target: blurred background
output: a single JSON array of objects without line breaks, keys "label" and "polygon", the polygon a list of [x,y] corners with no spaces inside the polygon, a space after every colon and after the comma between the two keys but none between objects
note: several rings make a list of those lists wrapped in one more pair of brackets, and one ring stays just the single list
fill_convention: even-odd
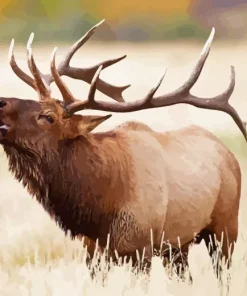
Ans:
[{"label": "blurred background", "polygon": [[186,39],[200,39],[206,37],[212,26],[217,27],[217,34],[218,38],[228,39],[245,38],[246,34],[247,18],[247,0],[175,0],[171,1],[167,0],[127,0],[123,1],[107,0],[72,0],[68,1],[62,0],[0,0],[0,20],[1,24],[0,33],[0,37],[2,41],[8,41],[13,35],[18,36],[18,40],[25,42],[27,37],[31,29],[35,31],[38,35],[38,39],[43,41],[54,40],[69,41],[80,37],[82,32],[88,29],[101,19],[105,18],[107,22],[101,29],[99,34],[97,34],[97,38],[102,40],[135,41],[133,42],[144,41]]},{"label": "blurred background", "polygon": [[1,0],[0,3],[1,40],[9,40],[10,36],[17,35],[20,41],[24,41],[31,28],[37,32],[39,36],[39,40],[49,40],[54,38],[65,41],[80,37],[82,30],[86,30],[96,22],[103,18],[107,19],[107,23],[101,30],[101,34],[97,36],[99,39],[110,40],[116,40],[139,41],[173,39],[182,38],[187,39],[204,38],[212,26],[212,24],[217,27],[218,35],[222,38],[242,38],[246,36],[247,14],[247,0],[175,0],[171,1],[153,0],[138,0],[134,1],[130,0],[121,1],[105,0],[72,0],[68,1],[54,0]]}]

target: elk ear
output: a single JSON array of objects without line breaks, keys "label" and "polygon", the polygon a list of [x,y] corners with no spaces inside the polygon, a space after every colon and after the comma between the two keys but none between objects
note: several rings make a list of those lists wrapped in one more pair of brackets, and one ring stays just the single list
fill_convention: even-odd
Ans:
[{"label": "elk ear", "polygon": [[83,133],[88,133],[92,131],[94,129],[99,125],[112,116],[110,113],[109,115],[103,116],[83,116],[83,117],[79,125],[79,131]]}]

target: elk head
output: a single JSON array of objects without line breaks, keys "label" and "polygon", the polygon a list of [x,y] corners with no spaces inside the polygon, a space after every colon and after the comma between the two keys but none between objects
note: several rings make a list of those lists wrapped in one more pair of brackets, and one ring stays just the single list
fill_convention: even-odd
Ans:
[{"label": "elk head", "polygon": [[[18,77],[30,86],[35,89],[39,97],[39,101],[29,100],[24,100],[16,98],[6,98],[0,97],[0,143],[4,144],[19,143],[37,143],[52,147],[56,146],[58,142],[67,139],[73,139],[87,134],[112,115],[100,116],[85,116],[74,114],[73,109],[78,103],[61,80],[60,76],[65,75],[72,78],[79,79],[91,84],[89,97],[93,97],[96,89],[96,78],[97,80],[97,88],[110,97],[119,102],[123,102],[122,93],[128,86],[119,87],[111,85],[99,79],[98,74],[101,69],[109,66],[125,58],[125,56],[115,59],[105,61],[100,64],[87,69],[75,68],[69,66],[70,61],[75,52],[92,36],[95,30],[103,21],[90,30],[78,41],[73,45],[68,53],[57,69],[55,66],[55,49],[52,55],[51,66],[51,74],[42,74],[37,67],[33,57],[31,45],[33,40],[34,34],[32,33],[27,44],[28,60],[28,67],[34,78],[32,78],[22,71],[16,63],[13,52],[14,44],[14,39],[11,43],[9,53],[9,59],[12,69]],[[51,96],[51,92],[50,85],[54,80],[60,90],[63,97],[63,101],[57,100]]]}]

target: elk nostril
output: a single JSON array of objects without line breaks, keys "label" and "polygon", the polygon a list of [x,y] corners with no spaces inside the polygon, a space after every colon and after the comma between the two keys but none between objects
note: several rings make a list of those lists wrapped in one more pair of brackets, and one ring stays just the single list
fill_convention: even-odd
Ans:
[{"label": "elk nostril", "polygon": [[6,104],[6,102],[2,100],[0,100],[0,108],[3,108]]}]

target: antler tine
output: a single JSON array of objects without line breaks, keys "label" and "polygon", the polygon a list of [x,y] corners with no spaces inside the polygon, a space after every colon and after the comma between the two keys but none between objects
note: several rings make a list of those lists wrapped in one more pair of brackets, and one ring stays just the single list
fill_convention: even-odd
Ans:
[{"label": "antler tine", "polygon": [[172,94],[172,96],[183,95],[187,93],[189,93],[190,89],[194,86],[198,79],[202,71],[204,65],[206,61],[209,54],[214,37],[215,33],[215,28],[212,28],[210,35],[203,48],[201,52],[200,57],[197,62],[189,78],[182,86],[172,93],[168,94],[169,98]]},{"label": "antler tine", "polygon": [[235,70],[233,66],[231,66],[231,70],[230,83],[227,89],[221,94],[212,98],[206,99],[202,99],[202,98],[191,95],[186,99],[184,99],[183,103],[189,104],[199,108],[213,110],[221,111],[226,113],[231,116],[247,141],[247,134],[245,124],[241,119],[236,110],[229,104],[229,100],[234,90],[235,86]]},{"label": "antler tine", "polygon": [[170,93],[156,97],[154,95],[161,83],[165,75],[163,75],[156,87],[152,89],[144,99],[141,99],[134,102],[124,102],[120,104],[116,102],[110,102],[94,101],[92,106],[92,99],[85,102],[77,102],[75,106],[73,103],[70,107],[71,112],[76,112],[83,109],[91,109],[112,112],[132,112],[147,109],[163,107],[183,103],[192,105],[199,108],[222,111],[230,115],[233,119],[239,128],[247,142],[247,134],[245,125],[235,109],[228,103],[235,87],[235,71],[233,66],[231,66],[231,76],[230,83],[227,89],[221,94],[211,98],[205,98],[193,96],[190,92],[191,89],[198,79],[208,56],[215,32],[214,27],[211,33],[191,74],[188,80],[178,89]]},{"label": "antler tine", "polygon": [[28,75],[20,69],[16,62],[14,55],[14,39],[12,39],[9,49],[8,58],[10,65],[14,73],[22,80],[34,89],[36,90],[36,87],[34,79],[33,79]]},{"label": "antler tine", "polygon": [[92,105],[94,103],[95,99],[95,94],[97,86],[97,84],[99,80],[99,76],[103,68],[103,65],[101,65],[96,72],[92,80],[89,92],[88,98],[88,102]]},{"label": "antler tine", "polygon": [[97,82],[98,84],[100,74],[103,68],[103,65],[100,65],[94,76],[89,90],[88,99],[84,101],[81,101],[77,100],[71,104],[67,106],[66,107],[67,113],[70,116],[76,112],[84,109],[85,106],[87,110],[88,109],[90,108],[93,109],[95,104],[96,104],[95,99],[95,94],[97,87]]},{"label": "antler tine", "polygon": [[55,47],[52,53],[51,58],[51,63],[50,68],[55,82],[61,93],[63,97],[63,99],[66,105],[73,103],[75,100],[72,94],[65,84],[62,80],[56,68],[55,61],[55,57],[57,49],[57,47]]},{"label": "antler tine", "polygon": [[34,77],[36,84],[37,89],[40,95],[40,99],[43,100],[44,100],[50,97],[51,91],[49,85],[47,85],[46,81],[43,79],[41,74],[35,63],[32,52],[32,48],[31,46],[33,41],[34,35],[32,32],[27,43],[28,62],[28,66],[30,70]]},{"label": "antler tine", "polygon": [[160,79],[158,83],[155,87],[151,89],[147,95],[143,100],[142,104],[146,104],[150,102],[153,98],[154,95],[157,91],[163,81],[167,71],[167,69],[165,69],[165,71],[161,78]]},{"label": "antler tine", "polygon": [[[59,72],[64,68],[68,66],[73,56],[77,51],[80,48],[88,41],[95,32],[98,27],[105,22],[105,19],[104,19],[101,21],[90,29],[90,30],[86,32],[86,34],[73,44],[64,59],[59,66],[60,69]],[[65,71],[66,73],[66,70]]]}]

